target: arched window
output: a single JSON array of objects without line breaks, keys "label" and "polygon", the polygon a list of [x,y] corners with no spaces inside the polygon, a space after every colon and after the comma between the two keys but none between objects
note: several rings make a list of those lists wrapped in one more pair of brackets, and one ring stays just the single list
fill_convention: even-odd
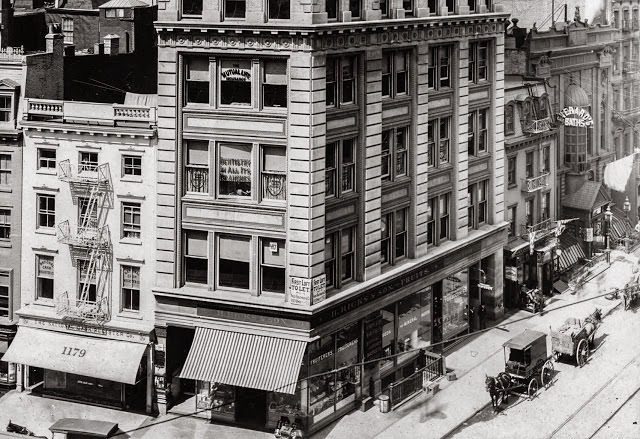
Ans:
[{"label": "arched window", "polygon": [[531,119],[532,115],[532,102],[530,98],[527,98],[523,103],[522,119],[525,121],[529,121]]}]

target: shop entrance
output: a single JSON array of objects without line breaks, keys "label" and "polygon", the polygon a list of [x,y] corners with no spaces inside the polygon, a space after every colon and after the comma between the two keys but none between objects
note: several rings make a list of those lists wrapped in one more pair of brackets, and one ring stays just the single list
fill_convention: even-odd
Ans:
[{"label": "shop entrance", "polygon": [[263,390],[248,388],[236,387],[236,421],[241,424],[247,425],[252,427],[263,428],[267,420],[266,414],[267,410],[267,392]]}]

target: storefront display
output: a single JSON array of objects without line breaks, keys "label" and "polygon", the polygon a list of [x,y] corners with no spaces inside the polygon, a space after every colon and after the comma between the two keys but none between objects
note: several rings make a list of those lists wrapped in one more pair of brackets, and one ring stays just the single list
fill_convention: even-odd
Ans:
[{"label": "storefront display", "polygon": [[45,394],[103,405],[121,408],[123,408],[125,402],[123,396],[124,384],[112,381],[57,371],[45,369],[44,374],[44,385],[42,391]]},{"label": "storefront display", "polygon": [[[383,324],[382,329],[382,357],[389,357],[395,354],[395,305],[391,305],[380,311]],[[392,368],[394,364],[394,358],[387,358],[380,361],[380,369],[381,373]]]},{"label": "storefront display", "polygon": [[355,401],[357,387],[360,383],[360,366],[348,367],[353,364],[357,364],[358,360],[360,328],[360,324],[353,324],[336,333],[336,369],[340,369],[336,374],[336,410],[337,410]]},{"label": "storefront display", "polygon": [[[213,383],[210,387],[208,399],[209,406],[211,410],[211,415],[212,419],[216,419],[228,421],[234,421],[235,417],[235,390],[233,386],[226,385],[217,383]],[[206,401],[203,397],[203,402]]]},{"label": "storefront display", "polygon": [[296,422],[296,420],[303,420],[306,416],[306,411],[302,409],[301,392],[301,386],[299,385],[294,395],[276,392],[270,392],[268,395],[268,416],[267,427],[275,427],[277,424],[283,417],[288,419],[290,423]]},{"label": "storefront display", "polygon": [[334,336],[330,335],[321,338],[321,339],[310,344],[309,355],[309,375],[312,376],[308,381],[309,391],[309,414],[313,417],[313,421],[316,422],[328,416],[334,412],[335,401],[334,394],[335,387],[334,373],[317,376],[313,376],[329,370],[333,370],[335,361],[334,354]]},{"label": "storefront display", "polygon": [[442,281],[443,321],[443,337],[445,340],[453,337],[468,329],[469,325],[468,316],[468,268],[447,277]]},{"label": "storefront display", "polygon": [[420,318],[420,294],[416,293],[398,302],[398,320],[397,349],[398,353],[406,353],[397,357],[397,364],[403,363],[417,354],[416,348],[418,347],[418,338]]}]

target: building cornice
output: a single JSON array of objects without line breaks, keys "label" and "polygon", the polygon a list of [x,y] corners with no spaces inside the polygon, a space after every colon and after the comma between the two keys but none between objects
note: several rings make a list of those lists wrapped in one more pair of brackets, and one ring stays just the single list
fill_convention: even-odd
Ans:
[{"label": "building cornice", "polygon": [[74,124],[54,122],[33,121],[23,120],[19,124],[25,131],[54,132],[69,134],[87,134],[93,136],[108,136],[151,139],[156,135],[156,129],[140,128],[124,127],[120,126],[114,127],[91,125]]}]

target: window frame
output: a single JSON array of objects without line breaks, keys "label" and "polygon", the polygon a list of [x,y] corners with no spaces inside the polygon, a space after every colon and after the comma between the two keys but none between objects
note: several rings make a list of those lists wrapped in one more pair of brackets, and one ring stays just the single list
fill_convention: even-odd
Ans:
[{"label": "window frame", "polygon": [[[90,261],[86,259],[78,259],[76,262],[77,266],[76,270],[77,274],[76,289],[76,300],[80,300],[83,288],[86,283],[90,284],[89,285],[89,293],[87,298],[87,302],[93,303],[97,302],[98,284],[97,273],[94,274],[94,276],[88,276],[88,282],[84,282],[86,278],[83,278],[83,265],[85,264],[89,265]],[[94,300],[91,300],[91,289],[92,285],[94,288],[94,293],[95,295]]]},{"label": "window frame", "polygon": [[[325,273],[327,276],[327,290],[338,290],[350,283],[356,281],[357,277],[357,265],[356,261],[357,255],[357,248],[355,244],[357,237],[357,225],[342,228],[326,234],[325,237],[325,249],[326,247],[326,241],[328,238],[332,240],[332,248],[333,252],[332,257],[327,260],[325,251],[325,262],[324,260]],[[341,247],[343,236],[350,233],[351,235],[352,250],[343,254]],[[343,259],[350,255],[351,265],[351,269],[352,277],[344,279]],[[327,273],[327,266],[331,265],[331,270],[334,283],[330,284],[329,276]]]},{"label": "window frame", "polygon": [[470,84],[482,84],[488,82],[490,79],[489,71],[490,72],[490,40],[481,40],[479,41],[474,41],[470,42],[469,50],[468,79]]},{"label": "window frame", "polygon": [[510,135],[514,134],[515,130],[515,105],[512,103],[510,103],[505,106],[505,112],[504,117],[505,135]]},{"label": "window frame", "polygon": [[[266,13],[267,21],[288,20],[291,18],[291,0],[267,0],[265,3],[266,9],[267,9]],[[271,14],[272,10],[271,5],[272,1],[281,2],[279,1],[284,1],[288,3],[287,17],[271,17]]]},{"label": "window frame", "polygon": [[[37,170],[44,170],[55,171],[57,168],[57,150],[54,148],[45,148],[37,147]],[[49,157],[44,159],[42,155],[43,152],[53,152],[53,158]],[[44,160],[47,166],[42,166]],[[54,166],[50,166],[52,162]]]},{"label": "window frame", "polygon": [[[508,206],[506,210],[507,214],[507,220],[509,224],[508,233],[508,237],[513,237],[517,236],[517,203],[512,205]],[[511,214],[511,219],[510,217]]]},{"label": "window frame", "polygon": [[[428,165],[429,167],[438,168],[445,166],[451,165],[451,138],[452,132],[451,128],[452,124],[452,115],[444,115],[432,119],[428,121],[427,157]],[[442,159],[443,142],[446,143],[447,160]],[[446,131],[448,132],[446,137],[442,137],[443,128],[442,130],[443,123],[446,124]]]},{"label": "window frame", "polygon": [[[209,287],[212,280],[210,274],[210,260],[212,256],[210,249],[210,234],[206,231],[194,229],[182,229],[181,233],[183,241],[181,251],[181,284],[186,286]],[[197,282],[193,280],[187,280],[187,259],[196,259],[202,261],[206,261],[206,278],[205,282]],[[189,235],[190,233],[199,234],[204,234],[205,238],[204,243],[206,250],[206,256],[200,256],[188,253],[188,247]]]},{"label": "window frame", "polygon": [[[247,0],[222,0],[222,17],[223,21],[237,21],[246,19],[247,11]],[[227,12],[229,8],[227,2],[244,3],[244,13],[242,16],[236,15],[231,15],[227,16]]]},{"label": "window frame", "polygon": [[[358,149],[356,136],[347,136],[347,137],[328,141],[325,146],[325,198],[340,199],[346,195],[358,192],[357,181],[357,155]],[[345,162],[345,142],[351,142],[352,162]],[[344,185],[346,172],[347,170],[350,175],[351,187],[345,189]],[[334,166],[332,167],[327,166],[327,157],[332,155]],[[327,182],[332,181],[334,191],[329,193]],[[333,154],[328,154],[328,146],[333,145]]]},{"label": "window frame", "polygon": [[[120,312],[133,312],[137,313],[140,312],[141,306],[141,267],[136,265],[120,265]],[[137,271],[138,284],[136,289],[133,279],[130,285],[125,285],[125,273],[128,269],[132,270],[132,280],[133,278],[133,273]],[[135,302],[134,297],[137,296],[137,307],[131,306]],[[129,300],[127,300],[127,294],[126,290],[130,290],[129,295]]]},{"label": "window frame", "polygon": [[[142,236],[142,225],[141,216],[142,205],[140,202],[126,201],[121,202],[121,233],[120,235],[121,239],[135,240],[136,241],[141,240]],[[125,220],[127,215],[131,215],[132,223]],[[135,219],[136,215],[139,219],[139,223],[135,224]]]},{"label": "window frame", "polygon": [[[142,177],[142,155],[122,154],[121,159],[121,174],[123,178],[131,178]],[[131,163],[127,164],[127,160],[131,161]],[[128,173],[127,171],[129,170],[134,172]],[[138,164],[135,162],[139,162]]]},{"label": "window frame", "polygon": [[[35,290],[35,300],[41,300],[52,301],[55,296],[55,259],[53,255],[35,254],[35,279],[36,283]],[[43,257],[48,260],[51,260],[51,264],[53,268],[53,272],[50,277],[43,276],[40,272],[40,261]],[[42,293],[43,293],[43,286],[41,280],[51,280],[51,297],[44,297]]]},{"label": "window frame", "polygon": [[[326,69],[326,78],[329,77],[328,72],[330,71],[329,64],[330,60],[333,64],[333,75],[334,81],[326,81],[325,85],[330,83],[334,84],[334,90],[331,94],[333,102],[330,101],[330,94],[327,86],[325,86],[326,97],[325,98],[325,104],[327,109],[336,109],[348,107],[354,107],[358,105],[358,87],[359,57],[356,55],[340,55],[336,56],[327,56]],[[352,63],[351,91],[352,98],[349,102],[344,100],[345,88],[344,70],[343,65],[348,61]]]},{"label": "window frame", "polygon": [[[78,160],[78,173],[89,172],[97,172],[99,164],[99,153],[95,151],[79,151]],[[95,154],[95,161],[92,159]],[[85,157],[89,159],[87,161]]]},{"label": "window frame", "polygon": [[[381,152],[381,181],[392,182],[409,177],[410,136],[410,125],[400,125],[387,128],[382,131]],[[404,137],[404,148],[399,148],[398,136],[402,133]],[[399,157],[403,157],[402,160],[404,171],[400,172],[398,169],[398,163]],[[382,173],[383,166],[382,165],[386,161],[388,171],[386,174]],[[385,140],[385,134],[388,138],[388,149],[384,150]]]},{"label": "window frame", "polygon": [[[390,50],[383,51],[383,56],[382,60],[383,66],[382,91],[382,99],[393,99],[410,95],[410,91],[411,53],[411,49],[407,48],[402,49]],[[404,58],[404,70],[398,70],[397,59],[401,54]],[[387,76],[388,86],[388,93],[385,95],[385,76]],[[404,91],[398,91],[398,86],[400,83],[404,83]],[[404,74],[404,81],[399,81],[399,75]],[[384,65],[386,64],[389,71],[384,74]]]},{"label": "window frame", "polygon": [[15,119],[14,110],[14,94],[10,94],[0,93],[0,100],[6,100],[7,104],[3,104],[3,106],[0,106],[0,123],[10,122]]},{"label": "window frame", "polygon": [[[0,269],[0,304],[2,300],[6,300],[6,307],[0,305],[0,317],[10,318],[12,315],[13,302],[12,297],[12,270],[8,270]],[[1,291],[6,290],[6,294]]]},{"label": "window frame", "polygon": [[[258,258],[258,281],[259,285],[257,289],[260,295],[266,294],[271,295],[276,295],[285,298],[287,291],[286,283],[287,279],[287,273],[286,250],[287,246],[286,239],[279,238],[259,237],[258,240],[258,247],[259,251]],[[283,271],[283,290],[282,292],[270,290],[266,290],[264,286],[264,267],[280,269]],[[278,251],[284,253],[283,261],[283,265],[277,265],[265,262],[263,253],[265,240],[266,241],[278,242]],[[281,241],[282,245],[279,245]]]},{"label": "window frame", "polygon": [[63,36],[63,40],[64,44],[70,45],[74,44],[74,29],[75,27],[74,18],[62,17],[61,20],[61,28]]},{"label": "window frame", "polygon": [[[214,286],[215,290],[222,291],[238,292],[244,294],[256,295],[257,289],[255,284],[254,273],[256,266],[256,261],[260,265],[260,260],[253,257],[254,249],[254,235],[247,235],[232,233],[216,233],[214,237],[215,249],[214,253],[215,273]],[[232,238],[247,241],[248,253],[248,288],[244,288],[222,285],[221,284],[221,273],[220,269],[221,251],[221,246],[220,241],[225,238]]]},{"label": "window frame", "polygon": [[533,150],[530,150],[525,152],[525,178],[529,179],[535,177],[535,155]]},{"label": "window frame", "polygon": [[469,111],[468,116],[468,156],[479,156],[488,153],[488,148],[489,134],[488,130],[489,108],[480,108]]},{"label": "window frame", "polygon": [[491,197],[490,190],[490,179],[484,179],[468,185],[468,203],[467,211],[468,228],[475,230],[486,224],[490,224],[490,213],[488,208]]},{"label": "window frame", "polygon": [[13,156],[11,153],[2,151],[0,154],[0,187],[10,187],[12,184],[12,168]]},{"label": "window frame", "polygon": [[[454,44],[442,44],[429,47],[428,82],[428,89],[436,91],[441,90],[449,90],[453,89],[455,84],[452,75],[454,65],[452,55],[455,51],[454,48]],[[447,75],[443,77],[443,67],[446,69]],[[447,60],[446,64],[442,63],[443,59]],[[442,56],[446,53],[446,57]]]},{"label": "window frame", "polygon": [[[36,229],[53,229],[55,226],[55,220],[56,212],[55,213],[56,196],[53,194],[41,193],[36,193]],[[40,209],[40,199],[47,199],[47,207],[43,210]],[[41,219],[43,215],[47,217],[46,223],[48,224],[52,218],[52,225],[43,225]],[[51,200],[53,203],[53,209],[51,209]]]},{"label": "window frame", "polygon": [[11,221],[12,213],[12,208],[4,206],[0,206],[0,241],[10,241],[12,235],[11,234],[12,225]]},{"label": "window frame", "polygon": [[428,199],[427,228],[427,246],[438,246],[451,238],[451,192],[441,193]]},{"label": "window frame", "polygon": [[[405,206],[385,212],[381,216],[381,239],[380,262],[382,267],[393,266],[409,257],[409,206]],[[400,255],[397,254],[399,235],[403,242],[404,253]],[[403,230],[398,230],[397,219],[402,214],[403,222]],[[386,224],[386,231],[383,231],[383,217]],[[382,258],[386,249],[387,259]]]},{"label": "window frame", "polygon": [[508,156],[507,161],[507,180],[508,188],[512,188],[517,186],[517,155],[511,155],[513,156]]}]

